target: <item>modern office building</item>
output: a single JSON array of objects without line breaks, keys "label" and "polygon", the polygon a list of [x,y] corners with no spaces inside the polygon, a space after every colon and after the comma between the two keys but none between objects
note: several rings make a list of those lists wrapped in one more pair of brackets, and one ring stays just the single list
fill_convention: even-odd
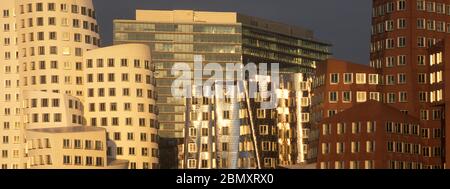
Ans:
[{"label": "modern office building", "polygon": [[[150,50],[147,45],[139,44],[126,44],[96,49],[85,53],[84,60],[84,89],[85,117],[89,126],[106,128],[107,133],[108,143],[107,147],[108,151],[108,157],[114,159],[121,159],[128,160],[131,169],[143,169],[158,168],[158,144],[157,127],[158,129],[156,100],[157,94],[155,90],[154,66],[151,62]],[[122,52],[126,49],[127,53]]]},{"label": "modern office building", "polygon": [[[207,12],[187,10],[159,11],[155,10],[137,10],[135,20],[114,20],[114,44],[133,43],[144,43],[150,46],[152,54],[152,60],[156,66],[156,72],[158,96],[157,103],[160,109],[159,119],[160,123],[161,149],[161,155],[168,156],[176,156],[180,151],[175,147],[184,138],[183,129],[186,125],[186,100],[174,98],[171,93],[171,84],[177,77],[170,72],[174,63],[182,62],[193,65],[195,55],[202,56],[202,64],[213,63],[218,63],[225,67],[225,63],[280,63],[280,72],[299,73],[312,73],[318,61],[325,60],[329,55],[329,45],[315,39],[312,31],[297,27],[231,12]],[[162,163],[164,168],[176,168],[176,162]]]},{"label": "modern office building", "polygon": [[[241,116],[244,111],[246,111],[244,101],[244,93],[238,91],[238,87],[232,87],[228,88],[227,86],[235,86],[237,82],[233,81],[218,81],[214,83],[215,93],[223,92],[223,94],[216,94],[212,97],[192,98],[188,100],[187,111],[190,112],[188,119],[189,121],[188,131],[185,131],[185,142],[179,145],[180,152],[178,160],[180,168],[191,169],[213,169],[217,168],[224,169],[238,169],[240,138],[240,129],[246,118]],[[194,94],[197,87],[193,87]],[[230,91],[226,93],[227,87]]]},{"label": "modern office building", "polygon": [[[209,169],[213,168],[230,169],[242,168],[247,169],[253,169],[257,168],[270,169],[304,163],[307,152],[308,144],[307,134],[302,133],[309,133],[309,110],[311,77],[305,74],[281,74],[281,87],[272,92],[277,100],[275,108],[264,109],[261,104],[271,99],[263,97],[263,93],[270,92],[267,87],[272,83],[260,84],[260,80],[270,80],[270,76],[263,76],[259,75],[242,83],[248,87],[238,87],[238,81],[216,82],[214,87],[217,93],[224,91],[224,95],[217,94],[212,98],[194,98],[189,100],[187,111],[191,112],[189,119],[189,125],[184,144],[179,145],[179,167],[190,169]],[[251,84],[256,84],[258,88],[255,98],[250,98],[250,94],[245,90],[249,88]],[[232,90],[227,92],[224,83],[233,84]],[[217,90],[220,86],[223,90]]]}]

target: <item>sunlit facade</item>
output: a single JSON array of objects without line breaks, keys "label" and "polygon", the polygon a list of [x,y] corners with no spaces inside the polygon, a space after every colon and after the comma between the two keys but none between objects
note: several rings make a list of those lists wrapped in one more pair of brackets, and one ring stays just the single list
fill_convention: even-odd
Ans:
[{"label": "sunlit facade", "polygon": [[[207,12],[184,10],[163,11],[147,10],[137,10],[135,20],[114,20],[114,44],[135,43],[143,43],[151,45],[152,59],[156,66],[156,72],[158,96],[157,103],[160,109],[159,119],[160,123],[160,137],[175,139],[175,143],[183,141],[183,130],[186,125],[186,100],[173,98],[171,92],[171,86],[176,77],[170,72],[173,64],[181,62],[193,65],[195,55],[201,55],[204,64],[211,63],[218,63],[223,65],[227,63],[280,63],[281,72],[294,73],[312,73],[317,62],[324,60],[329,56],[329,44],[317,41],[314,36],[312,31],[301,28],[267,20],[243,15],[231,12]],[[172,157],[178,153],[168,153]],[[166,168],[177,168],[171,165]],[[165,153],[165,149],[161,149],[161,153]]]}]

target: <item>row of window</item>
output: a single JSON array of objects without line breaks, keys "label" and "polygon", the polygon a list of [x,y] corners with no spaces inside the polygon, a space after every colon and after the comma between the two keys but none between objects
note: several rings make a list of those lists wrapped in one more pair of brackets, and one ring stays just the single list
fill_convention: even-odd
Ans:
[{"label": "row of window", "polygon": [[[351,124],[351,134],[359,134],[363,133],[363,123],[361,122],[354,122],[352,123]],[[365,123],[365,133],[369,134],[374,133],[376,132],[376,128],[377,124],[375,121],[369,121]],[[339,135],[343,135],[347,133],[348,132],[346,123],[338,123],[336,129],[336,134]],[[324,136],[333,134],[332,133],[332,125],[330,124],[323,124],[322,127],[322,135]]]},{"label": "row of window", "polygon": [[414,144],[402,142],[388,141],[387,144],[387,151],[393,153],[413,154],[414,155],[422,155],[426,157],[439,157],[443,154],[442,152],[442,148],[438,147],[424,147],[418,144]]},{"label": "row of window", "polygon": [[[96,82],[115,82],[116,80],[116,74],[114,73],[99,73],[95,75],[96,77]],[[151,84],[155,85],[157,83],[156,82],[155,78],[150,75],[145,75],[145,80],[146,84]],[[143,83],[143,75],[141,74],[135,74],[134,81],[133,83]],[[130,82],[129,74],[127,73],[122,73],[121,76],[121,81],[124,82]],[[94,74],[87,74],[87,83],[93,83],[94,81]]]},{"label": "row of window", "polygon": [[[94,159],[94,158],[90,156],[86,156],[85,158],[84,165],[82,159],[83,159],[82,156],[72,156],[64,155],[63,158],[63,164],[66,165],[72,165],[79,166],[83,165],[88,166],[103,166],[105,165],[104,158],[100,157],[96,157],[95,160],[95,165],[93,161]],[[50,160],[50,165],[51,163],[51,158]],[[47,162],[49,161],[48,159]]]},{"label": "row of window", "polygon": [[102,141],[83,140],[79,139],[63,139],[63,148],[66,149],[77,149],[96,150],[103,150],[103,145]]},{"label": "row of window", "polygon": [[[126,154],[124,154],[123,149],[123,147],[117,147],[115,152],[117,156],[121,156],[125,155],[132,156],[137,156],[136,149],[133,147],[129,147],[128,149],[128,153]],[[140,155],[146,157],[150,156],[153,157],[159,157],[159,150],[155,148],[152,148],[151,151],[151,155],[148,148],[141,148],[141,152]]]},{"label": "row of window", "polygon": [[[206,152],[210,152],[210,150],[216,149],[211,145],[203,143],[199,145],[200,147],[200,149],[197,149],[198,144],[194,143],[189,143],[188,146],[188,151],[189,153]],[[230,144],[226,142],[223,142],[219,144],[219,148],[218,150],[222,152],[226,152],[230,150]]]},{"label": "row of window", "polygon": [[442,110],[438,109],[430,110],[426,110],[422,109],[421,111],[420,109],[420,119],[425,121],[430,120],[442,120],[444,117],[444,112]]},{"label": "row of window", "polygon": [[[59,69],[60,67],[60,63],[56,60],[50,61],[40,60],[42,61],[35,62],[33,61],[28,64],[27,63],[23,63],[23,71],[33,71],[38,70],[55,69]],[[70,62],[64,62],[63,65],[63,69],[67,70],[71,70],[73,66],[74,65]],[[80,62],[76,62],[75,65],[75,70],[81,71],[83,70],[82,63]]]},{"label": "row of window", "polygon": [[[356,73],[357,74],[349,73],[344,73],[343,76],[343,83],[346,84],[353,84],[354,82],[354,75],[356,75],[356,84],[366,84],[375,85],[379,84],[379,76],[378,74],[374,74]],[[339,84],[341,78],[339,73],[331,73],[330,76],[330,84]],[[368,77],[368,81],[367,83],[366,77]]]},{"label": "row of window", "polygon": [[[42,84],[42,85],[49,84],[57,84],[62,83],[70,85],[73,84],[72,77],[70,76],[64,76],[64,82],[60,82],[60,77],[57,75],[52,75],[48,77],[50,77],[50,81],[46,78],[48,78],[47,75],[42,75],[38,77],[36,76],[31,76],[29,80],[28,77],[24,77],[23,82],[23,86],[33,85]],[[81,85],[83,84],[83,80],[82,77],[75,77],[75,84],[77,85]],[[77,90],[77,94],[78,96],[78,92]]]},{"label": "row of window", "polygon": [[[445,15],[450,15],[450,4],[441,3],[437,2],[422,0],[417,0],[416,3],[416,8],[418,11],[422,11],[431,13],[435,13]],[[375,17],[382,16],[387,14],[392,13],[395,11],[404,11],[407,9],[407,5],[406,0],[398,0],[396,1],[388,2],[377,6],[373,8],[373,12],[372,16]]]},{"label": "row of window", "polygon": [[[361,149],[361,142],[356,141],[352,141],[349,145],[344,142],[337,142],[336,144],[335,153],[341,155],[345,153],[346,153],[346,148],[350,147],[350,152],[353,154],[362,152]],[[365,150],[366,153],[375,153],[376,149],[375,147],[376,143],[375,141],[366,141]],[[331,143],[322,143],[322,155],[329,154],[331,153]]]},{"label": "row of window", "polygon": [[4,124],[3,125],[2,129],[5,130],[11,130],[9,129],[19,130],[21,125],[21,122],[14,122],[14,124],[15,125],[11,126],[12,125],[11,123],[13,122],[6,121],[2,123]]},{"label": "row of window", "polygon": [[[380,100],[380,93],[378,92],[373,92],[357,91],[356,94],[356,102],[359,103],[366,102],[367,100],[367,93],[369,93],[369,100],[381,101]],[[343,91],[342,94],[342,102],[345,103],[352,103],[354,100],[352,96],[352,91]],[[333,91],[331,92],[329,92],[329,102],[332,103],[338,103],[339,101],[339,92]]]},{"label": "row of window", "polygon": [[[395,30],[395,28],[400,29],[406,29],[407,27],[407,22],[405,18],[400,18],[396,20],[396,24],[394,20],[387,20],[383,22],[376,24],[372,26],[372,35],[379,34],[386,32],[390,32]],[[448,23],[441,21],[431,20],[427,20],[423,18],[418,18],[420,19],[417,19],[416,29],[421,30],[425,30],[441,32],[445,32],[449,33],[450,31],[450,23]]]},{"label": "row of window", "polygon": [[[90,103],[89,106],[89,112],[95,112],[97,111],[101,112],[105,112],[107,111],[107,107],[106,103],[100,103],[96,104],[94,103]],[[109,107],[108,111],[113,112],[119,111],[118,110],[118,103],[114,103],[116,102],[112,103],[109,103]],[[148,110],[147,108],[148,113],[156,113],[157,111],[157,107],[153,104],[148,104]],[[137,107],[138,112],[146,112],[146,108],[144,104],[138,102]],[[131,111],[132,109],[132,104],[130,103],[124,103],[122,108],[123,108],[124,111]],[[97,105],[98,105],[98,109],[96,109]]]},{"label": "row of window", "polygon": [[[10,136],[2,136],[2,144],[10,144]],[[19,136],[14,136],[13,139],[13,144],[19,144],[21,141]]]},{"label": "row of window", "polygon": [[[100,39],[94,36],[88,35],[83,35],[79,33],[73,33],[72,39],[71,36],[70,32],[63,32],[59,33],[55,31],[51,31],[47,33],[47,38],[45,32],[34,32],[28,33],[28,35],[24,33],[21,35],[22,43],[30,42],[39,41],[43,41],[47,40],[54,41],[58,40],[67,41],[73,40],[73,42],[75,42],[82,43],[84,38],[84,43],[86,44],[99,45],[100,43]],[[4,41],[4,45],[7,46],[11,44],[12,42],[10,38],[5,38]]]},{"label": "row of window", "polygon": [[[397,65],[398,66],[403,66],[407,65],[406,55],[400,55],[396,57],[392,56],[388,56],[384,58],[386,59],[375,59],[370,62],[371,67],[379,68],[383,68],[381,67],[384,66],[387,68],[392,68]],[[418,55],[417,58],[417,65],[424,66],[425,66],[427,61],[425,55]]]},{"label": "row of window", "polygon": [[[14,100],[13,97],[12,99],[13,95],[9,93],[5,93],[3,101],[6,102],[12,102],[13,99],[15,103],[16,102],[19,102],[20,96],[17,92],[14,96]],[[7,88],[9,87],[4,87]]]},{"label": "row of window", "polygon": [[[52,113],[54,114],[46,113],[39,114],[37,113],[32,113],[31,116],[31,120],[29,120],[30,118],[28,117],[25,118],[28,119],[24,122],[29,123],[51,123],[49,122],[59,123],[63,122],[62,118],[63,118],[61,113]],[[83,117],[80,115],[72,114],[71,124],[77,124],[82,125],[83,123]]]},{"label": "row of window", "polygon": [[[102,127],[111,126],[120,126],[121,124],[119,118],[120,117],[110,117],[112,118],[104,117],[99,118],[93,117],[91,118],[90,119],[90,126],[104,126]],[[147,119],[143,118],[139,118],[137,119],[138,121],[137,126],[141,127],[145,127],[147,126],[151,128],[157,128],[158,126],[158,121],[157,121],[154,119],[149,119],[147,122]],[[123,125],[128,126],[133,126],[137,124],[135,123],[133,123],[133,118],[131,117],[128,117],[124,118],[124,123],[122,123]]]},{"label": "row of window", "polygon": [[[118,95],[116,89],[117,88],[111,88],[107,89],[103,88],[98,88],[97,90],[97,94],[95,94],[95,89],[91,88],[89,88],[87,92],[88,92],[88,97],[96,97],[94,96],[101,97],[106,97],[106,91],[108,92],[108,96],[111,97],[115,97]],[[148,94],[144,95],[144,90],[142,89],[136,89],[135,97],[143,98],[145,96],[149,99],[157,99],[157,94],[156,92],[152,90],[148,90],[146,91],[147,93]],[[130,88],[122,88],[122,96],[125,97],[129,97],[131,96],[131,92]]]},{"label": "row of window", "polygon": [[[142,142],[147,142],[149,141],[153,143],[157,143],[159,140],[158,135],[154,133],[151,133],[150,136],[150,141],[148,137],[149,135],[146,133],[141,133],[143,132],[139,133],[139,141]],[[136,141],[135,133],[131,132],[127,132],[126,135],[126,139],[123,140],[126,141]],[[115,141],[122,141],[122,133],[118,132],[114,132],[113,134],[112,132],[112,139]],[[111,133],[108,133],[108,137],[109,139],[109,134]]]},{"label": "row of window", "polygon": [[[39,2],[35,4],[29,3],[25,5],[20,5],[20,14],[24,14],[25,12],[30,13],[34,12],[55,11],[57,10],[57,4],[55,3],[47,3],[46,5],[43,3]],[[63,12],[69,12],[69,11],[74,14],[80,14],[84,16],[88,16],[95,19],[96,13],[95,15],[95,10],[92,9],[84,6],[74,5],[76,4],[69,5],[65,3],[61,3],[60,6],[60,11]],[[4,17],[10,17],[9,10],[4,10]]]},{"label": "row of window", "polygon": [[12,151],[13,153],[12,159],[13,158],[20,158],[19,155],[20,154],[19,150],[2,150],[1,153],[2,151],[1,156],[1,158],[7,158],[11,157],[9,155],[9,151]]},{"label": "row of window", "polygon": [[[105,63],[105,59],[96,59],[95,64],[95,68],[102,68],[107,67],[112,68],[116,66],[116,59],[112,58],[108,58]],[[144,66],[145,69],[148,69],[152,71],[155,71],[155,66],[152,64],[151,64],[149,60],[142,61],[138,59],[134,59],[133,62],[134,69],[135,68],[142,68],[142,62],[144,62],[143,66]],[[121,58],[123,59],[120,59],[120,67],[128,67],[131,60],[125,58]],[[94,68],[94,63],[93,59],[87,59],[87,63],[86,67],[89,68]]]},{"label": "row of window", "polygon": [[[48,98],[36,99],[34,98],[30,100],[30,107],[32,108],[45,107],[43,108],[54,107],[60,107],[60,99],[58,98],[54,98],[50,99]],[[81,102],[74,100],[69,99],[68,105],[69,109],[83,109],[82,106]],[[51,103],[51,107],[50,105]],[[39,102],[41,103],[38,103]]]},{"label": "row of window", "polygon": [[[398,37],[397,39],[389,38],[387,39],[374,42],[371,43],[371,52],[381,51],[381,50],[385,49],[404,48],[407,46],[407,42],[406,37],[401,36],[403,37]],[[439,40],[435,38],[427,38],[421,36],[417,38],[417,47],[421,48],[425,48],[434,46]]]},{"label": "row of window", "polygon": [[375,162],[372,160],[367,160],[363,161],[335,161],[334,163],[334,167],[330,166],[332,162],[320,162],[320,169],[333,169],[331,168],[338,169],[375,169]]},{"label": "row of window", "polygon": [[82,48],[74,47],[76,48],[66,47],[59,48],[56,46],[50,46],[47,48],[44,46],[38,46],[37,48],[33,47],[30,47],[28,50],[30,51],[27,51],[27,48],[23,48],[21,52],[23,57],[32,56],[36,56],[55,55],[60,55],[69,56],[74,55],[80,57],[84,56],[83,55],[83,50]]}]

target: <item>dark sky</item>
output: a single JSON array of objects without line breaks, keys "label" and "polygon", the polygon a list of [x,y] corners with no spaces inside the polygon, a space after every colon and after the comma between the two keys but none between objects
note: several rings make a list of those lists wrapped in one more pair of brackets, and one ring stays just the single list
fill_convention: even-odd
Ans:
[{"label": "dark sky", "polygon": [[98,21],[100,23],[102,39],[105,45],[112,44],[112,23],[113,19],[134,19],[136,9],[159,9],[163,10],[182,9],[190,9],[204,11],[228,11],[239,12],[247,15],[260,17],[272,20],[300,26],[313,30],[315,32],[316,38],[333,44],[332,51],[334,57],[347,60],[363,64],[368,64],[369,58],[370,27],[371,11],[371,0],[93,0],[97,11]]}]

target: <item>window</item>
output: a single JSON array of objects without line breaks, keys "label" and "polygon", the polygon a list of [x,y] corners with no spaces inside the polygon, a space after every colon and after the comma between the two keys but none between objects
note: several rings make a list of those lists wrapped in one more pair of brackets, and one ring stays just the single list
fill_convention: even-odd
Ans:
[{"label": "window", "polygon": [[399,66],[406,65],[406,55],[399,55],[398,58],[398,64]]},{"label": "window", "polygon": [[406,38],[402,36],[403,37],[398,37],[398,41],[397,44],[398,42],[398,47],[400,47],[401,48],[406,46]]},{"label": "window", "polygon": [[395,103],[396,101],[396,94],[394,93],[387,93],[387,103]]},{"label": "window", "polygon": [[418,55],[417,61],[418,63],[418,65],[425,65],[426,64],[425,61],[425,56],[423,55]]},{"label": "window", "polygon": [[406,84],[406,74],[402,73],[398,74],[398,84]]},{"label": "window", "polygon": [[340,142],[336,143],[336,153],[339,154],[343,154],[345,151],[345,144],[343,142]]},{"label": "window", "polygon": [[386,75],[386,85],[394,85],[395,83],[395,76],[391,75]]},{"label": "window", "polygon": [[426,76],[428,74],[423,73],[419,73],[418,76],[418,83],[421,84],[426,84],[427,81]]},{"label": "window", "polygon": [[346,124],[344,124],[338,123],[337,126],[337,134],[340,135],[347,133],[346,132]]},{"label": "window", "polygon": [[425,9],[425,1],[423,0],[418,0],[417,3],[417,10],[422,11],[426,10]]},{"label": "window", "polygon": [[406,10],[406,1],[404,0],[400,0],[398,1],[397,10],[400,11]]},{"label": "window", "polygon": [[369,94],[370,98],[370,100],[380,101],[380,96],[379,92],[370,92],[370,96]]},{"label": "window", "polygon": [[435,12],[435,3],[433,2],[426,2],[426,7],[425,7],[427,12]]},{"label": "window", "polygon": [[330,153],[330,144],[328,143],[322,143],[322,154],[326,154]]},{"label": "window", "polygon": [[396,61],[395,57],[389,56],[391,57],[386,57],[386,67],[394,67]]},{"label": "window", "polygon": [[197,152],[197,147],[196,143],[189,143],[188,146],[188,151],[189,153],[193,153]]},{"label": "window", "polygon": [[344,84],[352,84],[353,82],[353,73],[345,73],[344,76]]},{"label": "window", "polygon": [[426,38],[424,37],[418,37],[417,42],[418,47],[424,48],[426,45]]},{"label": "window", "polygon": [[257,112],[257,118],[261,119],[266,118],[266,110],[264,109],[258,109]]},{"label": "window", "polygon": [[394,29],[394,21],[393,20],[389,20],[387,21],[386,22],[386,31],[393,31]]},{"label": "window", "polygon": [[260,125],[260,135],[268,135],[269,133],[269,129],[268,125]]},{"label": "window", "polygon": [[361,123],[359,122],[357,123],[352,123],[352,134],[357,134],[361,132]]},{"label": "window", "polygon": [[54,17],[49,17],[48,20],[48,25],[54,25],[52,26],[56,25],[56,18]]},{"label": "window", "polygon": [[71,164],[71,157],[69,156],[64,155],[63,158],[63,162],[66,166],[67,165]]},{"label": "window", "polygon": [[371,85],[375,85],[379,84],[379,76],[376,74],[369,74],[369,84]]},{"label": "window", "polygon": [[337,92],[330,92],[329,95],[329,102],[332,103],[337,103],[338,101],[338,96]]},{"label": "window", "polygon": [[376,128],[376,122],[374,122],[368,121],[366,127],[367,125],[367,133],[374,133]]},{"label": "window", "polygon": [[366,74],[362,73],[357,73],[356,76],[356,84],[366,84]]},{"label": "window", "polygon": [[331,134],[331,125],[327,124],[323,124],[322,127],[322,135],[327,135]]},{"label": "window", "polygon": [[406,19],[402,18],[400,18],[396,21],[398,22],[397,27],[399,29],[405,29],[407,27],[406,23]]},{"label": "window", "polygon": [[393,49],[395,47],[395,43],[394,39],[386,39],[386,49]]},{"label": "window", "polygon": [[334,73],[330,75],[330,83],[333,84],[338,84],[339,82],[339,74],[335,73]]},{"label": "window", "polygon": [[357,93],[357,102],[359,103],[368,101],[367,100],[367,92],[363,92],[359,91]]},{"label": "window", "polygon": [[342,100],[344,103],[348,103],[352,101],[351,91],[344,91],[343,94],[343,99]]},{"label": "window", "polygon": [[354,153],[359,153],[360,151],[360,142],[351,142],[351,152]]},{"label": "window", "polygon": [[9,14],[9,10],[3,10],[3,17],[6,17],[4,18],[9,17],[10,13]]}]

